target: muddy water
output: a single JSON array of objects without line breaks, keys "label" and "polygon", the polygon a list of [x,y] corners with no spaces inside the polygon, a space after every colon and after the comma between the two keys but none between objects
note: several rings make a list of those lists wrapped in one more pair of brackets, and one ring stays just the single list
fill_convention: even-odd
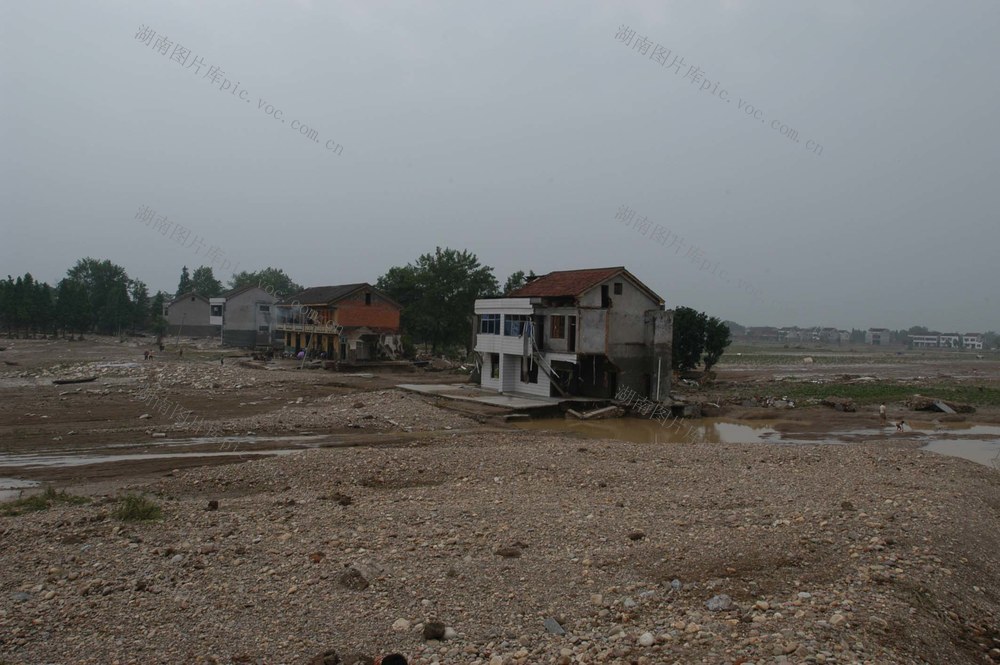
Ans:
[{"label": "muddy water", "polygon": [[[776,422],[763,421],[743,422],[711,418],[682,421],[679,426],[669,427],[649,419],[631,418],[585,421],[564,419],[540,419],[515,424],[518,428],[532,430],[553,430],[572,433],[588,438],[608,438],[640,443],[681,443],[692,440],[714,443],[750,443],[780,440],[781,434],[774,428]],[[690,435],[688,427],[695,433]]]},{"label": "muddy water", "polygon": [[12,478],[0,477],[0,501],[4,501],[16,499],[22,494],[23,490],[37,487],[39,483],[35,481]]},{"label": "muddy water", "polygon": [[763,442],[793,444],[840,444],[864,441],[888,440],[896,437],[924,443],[925,450],[964,458],[982,464],[1000,468],[1000,427],[965,423],[947,423],[905,428],[903,435],[897,435],[894,425],[878,428],[836,429],[819,433],[814,431],[806,433],[782,431],[784,424],[777,421],[738,421],[712,418],[685,420],[679,426],[669,427],[648,419],[624,418],[592,421],[560,419],[545,419],[516,423],[517,428],[538,431],[544,430],[571,433],[588,438],[615,439],[640,443],[682,443],[693,440],[710,443],[747,444]]}]

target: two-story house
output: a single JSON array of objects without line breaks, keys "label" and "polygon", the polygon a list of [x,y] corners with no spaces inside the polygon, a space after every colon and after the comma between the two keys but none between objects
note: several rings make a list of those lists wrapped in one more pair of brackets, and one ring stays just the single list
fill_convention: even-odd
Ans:
[{"label": "two-story house", "polygon": [[548,397],[569,395],[612,398],[619,388],[627,387],[655,401],[668,396],[672,341],[672,311],[665,310],[663,299],[622,267],[551,272],[502,297],[475,301],[476,327],[476,351],[481,357],[481,387],[504,393],[523,393]]},{"label": "two-story house", "polygon": [[260,286],[250,285],[227,291],[219,297],[210,298],[210,325],[221,326],[221,338],[223,346],[249,347],[271,346],[275,329],[275,316],[273,310],[277,298]]},{"label": "two-story house", "polygon": [[366,282],[342,285],[313,287],[278,302],[276,328],[283,336],[286,350],[293,352],[305,349],[324,354],[326,358],[351,362],[382,359],[396,359],[402,352],[400,317],[402,307],[388,296]]}]

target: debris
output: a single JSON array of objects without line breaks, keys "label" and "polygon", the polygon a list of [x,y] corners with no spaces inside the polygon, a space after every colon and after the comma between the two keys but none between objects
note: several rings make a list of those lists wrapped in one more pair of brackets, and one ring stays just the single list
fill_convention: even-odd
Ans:
[{"label": "debris", "polygon": [[605,407],[584,413],[580,416],[582,420],[601,419],[611,417],[620,417],[625,413],[620,407],[614,406]]},{"label": "debris", "polygon": [[853,400],[849,398],[845,398],[834,396],[829,396],[821,400],[821,404],[833,408],[838,411],[843,412],[856,412],[856,406]]},{"label": "debris", "polygon": [[546,632],[556,635],[565,635],[565,630],[555,618],[550,617],[545,619],[544,626]]},{"label": "debris", "polygon": [[424,623],[422,632],[424,640],[444,640],[446,626],[438,621],[429,621]]},{"label": "debris", "polygon": [[86,383],[95,381],[98,377],[95,375],[93,376],[78,378],[54,379],[52,381],[53,384],[58,385],[71,384],[82,383]]},{"label": "debris", "polygon": [[947,414],[964,413],[974,413],[976,408],[970,405],[937,398],[915,395],[905,403],[911,409],[917,411],[931,411],[942,412]]}]

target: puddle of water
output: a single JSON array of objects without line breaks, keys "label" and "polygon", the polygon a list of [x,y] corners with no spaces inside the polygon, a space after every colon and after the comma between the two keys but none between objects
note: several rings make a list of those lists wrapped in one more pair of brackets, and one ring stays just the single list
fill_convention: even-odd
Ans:
[{"label": "puddle of water", "polygon": [[543,419],[514,423],[519,429],[536,430],[553,430],[571,432],[590,438],[616,439],[640,443],[681,443],[690,440],[688,426],[695,432],[698,440],[713,443],[751,443],[780,440],[781,434],[766,422],[755,422],[751,424],[717,419],[705,419],[682,421],[679,426],[665,426],[654,420],[633,418],[588,421],[557,419]]},{"label": "puddle of water", "polygon": [[0,455],[0,467],[42,468],[69,467],[125,461],[137,461],[159,459],[169,459],[189,457],[219,457],[285,455],[301,452],[301,449],[272,449],[257,451],[198,452],[186,453],[145,453],[107,455]]},{"label": "puddle of water", "polygon": [[[530,430],[545,430],[574,433],[589,438],[614,439],[640,443],[683,443],[690,440],[688,426],[696,433],[694,440],[710,443],[726,443],[839,444],[869,440],[888,439],[896,434],[895,426],[891,424],[884,427],[851,429],[812,434],[810,438],[797,438],[794,433],[784,434],[776,429],[777,423],[768,421],[742,422],[708,418],[682,421],[680,426],[661,426],[659,422],[646,419],[624,418],[593,421],[558,419],[544,419],[514,423],[516,428]],[[925,450],[961,457],[1000,469],[1000,426],[963,423],[941,423],[927,427],[911,428],[908,423],[904,432],[907,439],[926,443]]]},{"label": "puddle of water", "polygon": [[932,440],[922,450],[964,458],[1000,470],[1000,440]]},{"label": "puddle of water", "polygon": [[[209,444],[217,444],[221,447],[225,444],[243,444],[281,442],[300,442],[304,443],[329,438],[323,435],[297,435],[295,436],[268,436],[264,437],[250,436],[198,437],[179,439],[151,439],[147,441],[79,447],[71,449],[73,454],[90,453],[96,451],[119,449],[140,449],[170,447],[188,447]],[[33,454],[60,456],[67,454],[67,448],[42,448],[35,450]],[[0,466],[5,457],[0,453]]]},{"label": "puddle of water", "polygon": [[0,502],[12,500],[19,498],[23,489],[38,487],[41,484],[35,481],[18,479],[14,478],[0,477]]}]

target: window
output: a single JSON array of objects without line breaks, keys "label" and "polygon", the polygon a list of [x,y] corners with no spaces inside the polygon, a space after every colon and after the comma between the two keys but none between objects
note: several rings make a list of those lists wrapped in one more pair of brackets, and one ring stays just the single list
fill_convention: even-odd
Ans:
[{"label": "window", "polygon": [[609,308],[611,303],[610,298],[608,285],[601,285],[601,308],[605,309]]},{"label": "window", "polygon": [[223,316],[223,305],[211,305],[211,317],[219,317]]},{"label": "window", "polygon": [[500,314],[485,314],[481,316],[480,327],[480,333],[485,334],[500,334]]},{"label": "window", "polygon": [[523,315],[509,315],[504,318],[504,335],[518,337],[522,335],[526,325],[530,321],[530,317]]},{"label": "window", "polygon": [[617,295],[622,295],[623,291],[623,286],[621,282],[615,282],[614,285],[614,294]]},{"label": "window", "polygon": [[268,305],[260,305],[259,307],[259,311],[262,312],[270,312],[270,306]]},{"label": "window", "polygon": [[365,305],[371,305],[372,303],[372,295],[369,291],[369,293],[365,293]]},{"label": "window", "polygon": [[500,362],[500,354],[489,354],[490,362],[490,374],[491,378],[497,379],[499,378]]},{"label": "window", "polygon": [[550,339],[565,339],[565,317],[562,315],[555,315],[550,317],[551,322],[550,327]]}]

